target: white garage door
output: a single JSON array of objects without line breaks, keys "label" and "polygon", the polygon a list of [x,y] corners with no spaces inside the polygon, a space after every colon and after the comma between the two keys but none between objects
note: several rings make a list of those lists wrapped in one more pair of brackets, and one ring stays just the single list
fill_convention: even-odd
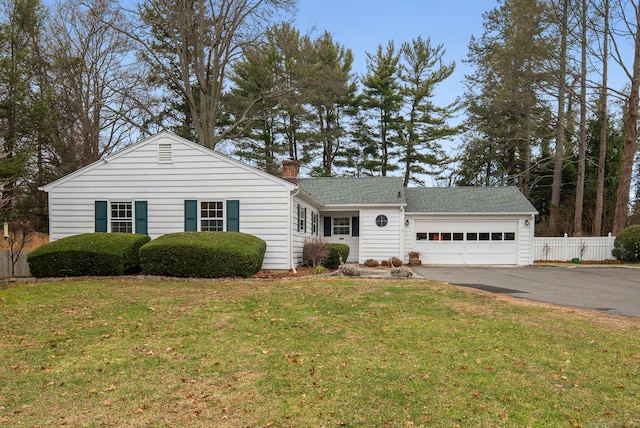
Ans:
[{"label": "white garage door", "polygon": [[414,248],[420,251],[422,264],[465,264],[492,265],[517,264],[518,237],[517,232],[517,220],[486,221],[462,220],[457,221],[435,220],[416,220],[415,225]]}]

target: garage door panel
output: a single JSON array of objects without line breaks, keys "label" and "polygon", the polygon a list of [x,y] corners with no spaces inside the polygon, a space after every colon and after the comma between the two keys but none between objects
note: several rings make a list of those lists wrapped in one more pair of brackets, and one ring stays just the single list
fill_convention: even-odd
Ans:
[{"label": "garage door panel", "polygon": [[414,248],[421,252],[421,258],[424,264],[517,264],[517,250],[518,246],[517,225],[517,220],[485,221],[459,220],[455,221],[447,220],[432,221],[416,220],[415,225],[416,234],[420,233],[422,238],[427,237],[427,239],[417,240],[415,235]]}]

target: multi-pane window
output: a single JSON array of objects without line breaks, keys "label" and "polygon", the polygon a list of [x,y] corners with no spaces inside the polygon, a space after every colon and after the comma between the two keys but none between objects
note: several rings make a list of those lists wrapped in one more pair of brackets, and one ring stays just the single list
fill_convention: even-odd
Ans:
[{"label": "multi-pane window", "polygon": [[312,211],[311,214],[311,231],[312,235],[318,235],[318,219],[319,215]]},{"label": "multi-pane window", "polygon": [[[515,232],[479,232],[468,232],[466,235],[466,241],[515,241]],[[423,240],[427,239],[430,241],[465,241],[465,234],[460,232],[451,233],[447,232],[429,232],[428,234],[424,232],[420,232],[416,234],[416,240]]]},{"label": "multi-pane window", "polygon": [[111,212],[111,232],[118,233],[133,233],[133,215],[132,202],[110,202]]},{"label": "multi-pane window", "polygon": [[333,235],[350,235],[350,217],[333,217]]},{"label": "multi-pane window", "polygon": [[224,220],[223,215],[223,201],[208,202],[204,201],[201,204],[200,211],[201,231],[223,231],[223,224]]},{"label": "multi-pane window", "polygon": [[305,207],[300,207],[299,205],[298,216],[298,231],[307,233],[307,208]]}]

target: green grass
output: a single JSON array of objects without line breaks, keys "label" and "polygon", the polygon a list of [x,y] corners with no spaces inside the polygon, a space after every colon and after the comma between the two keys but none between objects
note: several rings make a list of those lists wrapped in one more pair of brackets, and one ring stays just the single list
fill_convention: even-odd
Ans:
[{"label": "green grass", "polygon": [[426,281],[324,279],[230,282],[155,282],[143,280],[80,280],[29,285],[0,290],[0,426],[237,427],[307,427],[338,426],[363,427],[541,427],[640,426],[640,321],[532,305],[514,304],[485,293]]}]

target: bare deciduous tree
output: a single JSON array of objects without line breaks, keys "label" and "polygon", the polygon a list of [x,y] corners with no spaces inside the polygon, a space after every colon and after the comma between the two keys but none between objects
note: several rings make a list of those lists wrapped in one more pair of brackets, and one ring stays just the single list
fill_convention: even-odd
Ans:
[{"label": "bare deciduous tree", "polygon": [[[616,0],[616,7],[623,23],[617,28],[624,28],[624,34],[616,33],[612,39],[615,52],[614,60],[622,66],[630,81],[630,88],[626,104],[626,112],[624,122],[624,140],[619,183],[617,194],[612,233],[615,235],[625,228],[629,210],[629,199],[634,159],[637,148],[639,103],[640,99],[639,93],[640,87],[640,4],[636,1],[626,1]],[[633,65],[631,70],[625,65],[624,56],[621,52],[616,41],[616,37],[624,37],[633,39]]]},{"label": "bare deciduous tree", "polygon": [[21,220],[17,220],[9,222],[9,234],[7,242],[8,243],[11,266],[11,276],[15,276],[15,266],[17,263],[20,256],[24,250],[32,241],[34,231],[32,227],[28,222]]},{"label": "bare deciduous tree", "polygon": [[600,12],[603,24],[602,35],[602,52],[601,56],[602,66],[602,83],[600,89],[600,96],[598,108],[598,114],[600,121],[600,136],[597,185],[595,206],[594,213],[594,222],[592,234],[599,237],[602,233],[602,219],[604,207],[605,167],[607,144],[607,122],[608,68],[609,44],[609,14],[610,4],[609,0],[603,0],[602,8]]},{"label": "bare deciduous tree", "polygon": [[137,131],[150,104],[149,96],[135,67],[134,46],[131,40],[123,34],[130,25],[124,15],[108,0],[67,0],[57,5],[50,24],[47,52],[51,62],[50,71],[56,106],[64,133],[64,147],[60,149],[74,156],[78,168],[96,160],[129,142],[132,133]]},{"label": "bare deciduous tree", "polygon": [[[180,98],[182,124],[184,129],[192,128],[193,135],[201,145],[211,148],[247,119],[245,115],[237,116],[232,123],[221,130],[221,99],[231,66],[248,46],[254,45],[260,37],[270,17],[281,10],[286,10],[295,4],[294,0],[145,0],[140,9],[143,25],[136,33],[128,33],[139,45],[139,55],[150,67],[155,83],[168,89]],[[251,102],[247,107],[247,112],[252,106]]]}]

